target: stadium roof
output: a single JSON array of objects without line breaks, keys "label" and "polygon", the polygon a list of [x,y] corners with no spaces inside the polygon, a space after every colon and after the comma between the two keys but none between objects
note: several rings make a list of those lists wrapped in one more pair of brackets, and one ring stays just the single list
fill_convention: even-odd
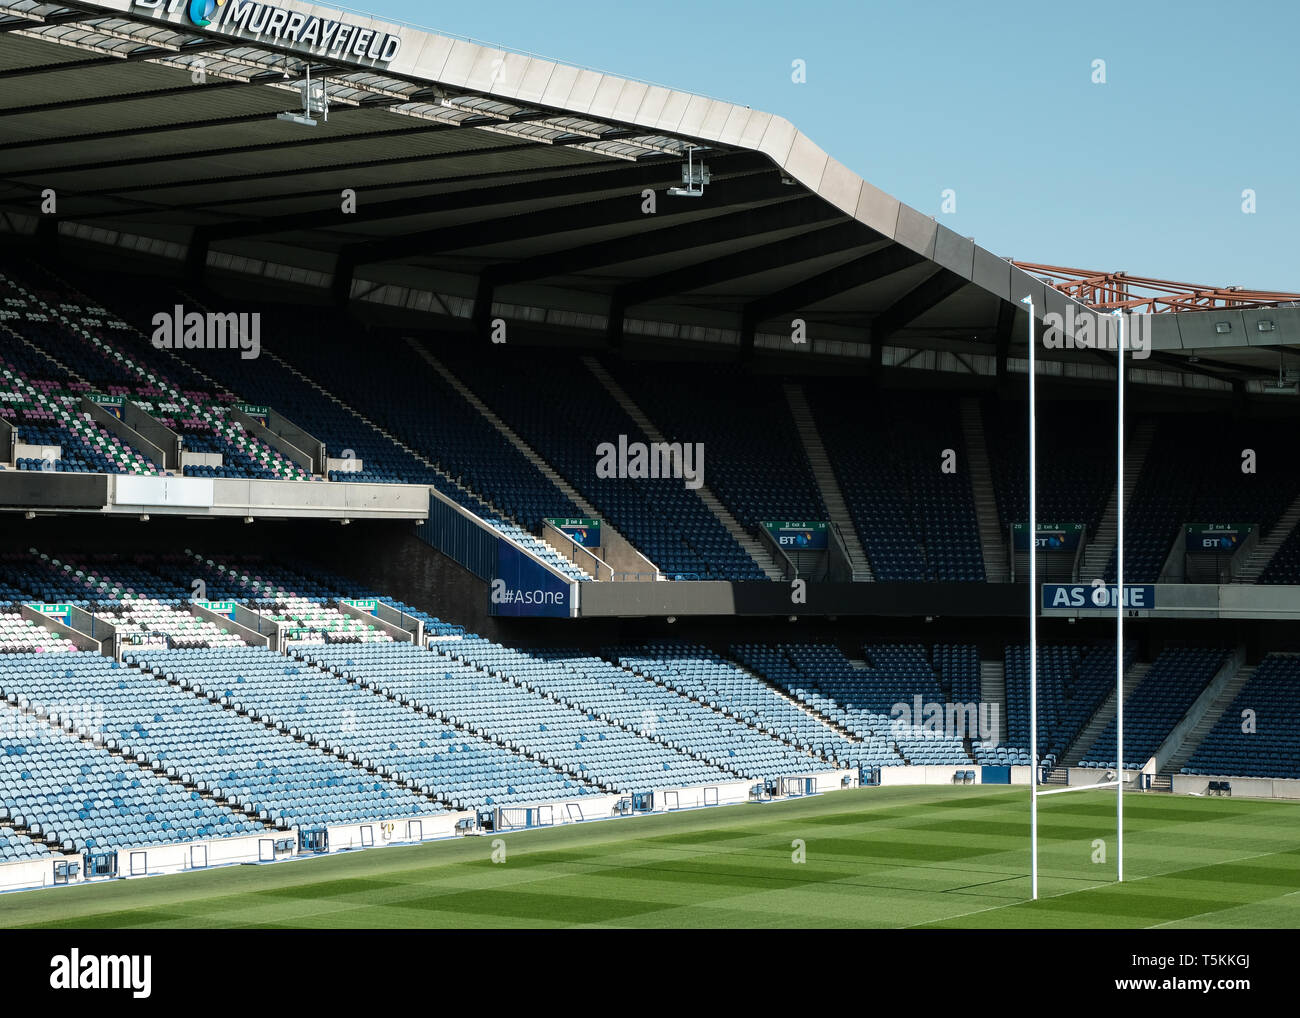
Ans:
[{"label": "stadium roof", "polygon": [[[247,273],[329,291],[336,300],[411,308],[465,318],[483,329],[491,317],[601,332],[610,344],[680,340],[762,349],[870,356],[880,365],[905,363],[930,350],[928,364],[993,374],[1027,332],[1019,299],[1031,294],[1037,313],[1091,315],[1087,306],[871,186],[779,117],[745,107],[332,8],[275,0],[115,0],[49,3],[0,0],[0,216],[11,230],[98,241],[186,261],[195,273]],[[1257,312],[1233,309],[1229,334],[1203,314],[1168,316],[1155,332],[1156,363],[1228,383],[1276,372],[1279,349],[1300,339],[1300,309],[1267,309],[1273,332],[1259,332]],[[328,92],[328,109],[309,127],[277,116],[302,109],[307,76]],[[686,158],[705,161],[711,175],[700,197],[673,197]],[[1055,355],[1103,371],[1098,351],[1065,351]],[[806,322],[807,344],[791,344],[794,318]],[[35,214],[50,189],[58,202],[52,215]],[[344,211],[345,189],[355,192],[355,211]]]}]

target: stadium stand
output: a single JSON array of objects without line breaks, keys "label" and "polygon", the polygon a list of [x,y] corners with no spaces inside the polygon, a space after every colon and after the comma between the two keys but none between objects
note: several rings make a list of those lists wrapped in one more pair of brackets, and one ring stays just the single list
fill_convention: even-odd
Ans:
[{"label": "stadium stand", "polygon": [[[224,462],[220,468],[194,468],[200,476],[308,479],[302,469],[227,418],[229,400],[219,400],[209,391],[183,390],[136,358],[152,348],[140,334],[137,349],[125,354],[121,347],[131,328],[100,306],[81,300],[68,300],[36,269],[40,283],[17,276],[13,263],[4,263],[0,276],[6,307],[13,309],[6,324],[22,344],[43,353],[43,362],[28,360],[29,370],[41,366],[53,378],[28,381],[15,370],[9,387],[27,391],[59,433],[33,432],[26,440],[69,438],[73,454],[67,470],[149,474],[161,472],[140,453],[74,409],[86,392],[101,392],[114,397],[129,397],[183,436],[190,451],[222,454]],[[78,457],[78,444],[87,447]]]},{"label": "stadium stand", "polygon": [[356,652],[341,660],[337,652],[323,659],[403,695],[436,704],[450,718],[489,735],[606,790],[632,792],[664,784],[680,785],[713,782],[733,777],[715,767],[613,724],[610,720],[552,700],[527,687],[527,677],[547,666],[500,645],[469,635],[462,640],[434,644],[432,654],[406,645]]},{"label": "stadium stand", "polygon": [[[874,645],[864,648],[865,660],[857,667],[836,648],[817,644],[787,644],[774,646],[744,645],[731,649],[736,658],[786,691],[796,699],[812,706],[871,747],[871,752],[860,752],[859,766],[875,767],[893,764],[968,764],[973,762],[962,746],[966,732],[957,737],[940,729],[930,732],[924,731],[924,706],[920,718],[913,709],[918,695],[922,705],[939,704],[942,724],[945,698],[924,649],[915,645]],[[896,708],[901,704],[907,709],[905,715]]]},{"label": "stadium stand", "polygon": [[28,704],[26,698],[12,692],[11,686],[24,684],[35,669],[48,663],[19,659],[0,661],[0,678],[8,703],[1,708],[7,731],[0,739],[0,788],[8,821],[69,851],[111,849],[177,841],[188,838],[248,834],[264,829],[261,825],[174,782],[115,758],[107,749],[85,743],[69,732],[30,720],[17,709]]},{"label": "stadium stand", "polygon": [[[1066,407],[1040,413],[1037,420],[1038,480],[1038,518],[1043,521],[1084,524],[1090,538],[1094,536],[1115,482],[1114,436],[1087,427],[1081,428],[1078,423],[1105,420],[1112,409],[1103,404],[1072,400]],[[1000,528],[1005,535],[1012,524],[1028,522],[1028,448],[1025,405],[989,401],[984,404],[982,415],[998,507]]]},{"label": "stadium stand", "polygon": [[607,367],[619,383],[650,416],[669,441],[686,443],[703,442],[708,454],[707,484],[752,535],[756,535],[762,521],[824,521],[830,517],[805,457],[778,378],[738,373],[734,368],[685,363],[662,365],[633,362],[612,362]]},{"label": "stadium stand", "polygon": [[[1115,646],[1102,643],[1091,646],[1079,644],[1051,644],[1039,646],[1038,702],[1039,710],[1039,759],[1043,767],[1049,770],[1062,761],[1065,753],[1083,731],[1087,723],[1110,698],[1115,688]],[[1028,645],[1015,645],[1004,648],[1007,710],[1005,759],[1020,765],[1030,765],[1029,650]],[[1125,645],[1125,672],[1137,656],[1135,647]],[[1114,729],[1112,725],[1110,745],[1114,745]]]},{"label": "stadium stand", "polygon": [[[1239,820],[1241,803],[1161,805],[1138,793],[1223,791],[1300,800],[1300,655],[1287,628],[1300,616],[1300,475],[1293,450],[1300,295],[1168,284],[1009,260],[876,189],[777,117],[706,99],[390,24],[382,34],[334,25],[387,50],[335,52],[270,4],[11,3],[0,17],[1,148],[12,161],[0,207],[0,891],[101,877],[172,872],[478,834],[455,849],[400,851],[360,865],[372,874],[418,860],[413,880],[351,880],[343,857],[271,893],[288,913],[369,922],[396,902],[403,924],[671,924],[683,899],[745,893],[712,911],[730,923],[776,922],[792,887],[949,888],[955,916],[1028,917],[1017,898],[1039,893],[1039,784],[1084,793],[1059,809],[1112,822],[1115,796],[1141,844],[1129,874],[1146,875],[1174,814]],[[1080,554],[1046,556],[1042,592],[1024,582],[1024,546],[1007,532],[1030,516],[1026,389],[1037,391],[1037,520],[1085,528]],[[1181,527],[1218,521],[1256,527],[1237,559],[1207,539],[1180,563]],[[814,921],[912,926],[943,915],[905,916],[893,903],[828,909]],[[787,796],[903,784],[1018,786],[1009,794],[953,788],[837,794],[835,803],[769,804]],[[1110,879],[1078,846],[1074,870],[1047,858],[1048,891]],[[229,952],[195,958],[193,983],[262,969]],[[1093,577],[1115,578],[1119,529],[1132,596],[1108,612]],[[1204,919],[1198,902],[1148,908],[1139,896],[1114,918]],[[594,820],[605,827],[510,838],[511,866],[497,866],[498,832]],[[151,922],[128,883],[93,921]],[[158,321],[191,311],[203,328],[178,347],[155,342]],[[624,825],[621,817],[728,804],[719,832],[708,815]],[[574,886],[533,894],[529,867],[559,864]],[[669,471],[647,477],[601,451],[632,446]],[[225,344],[231,320],[247,314],[258,327],[256,351]],[[1140,342],[1127,362],[1101,341],[1115,323]],[[1125,461],[1116,462],[1115,385],[1127,401]],[[795,817],[793,850],[755,834]],[[1056,341],[1058,311],[1096,344]],[[591,864],[586,836],[633,859]],[[227,873],[242,896],[266,871]],[[699,452],[692,475],[668,447]],[[301,83],[305,117],[285,113]],[[862,860],[901,880],[864,878]],[[1091,888],[1112,904],[1132,891]]]},{"label": "stadium stand", "polygon": [[[598,476],[596,446],[627,436],[627,442],[650,442],[630,416],[599,386],[579,360],[541,352],[517,351],[508,359],[489,361],[457,352],[438,351],[448,368],[515,430],[640,550],[670,576],[697,579],[764,580],[766,575],[692,489],[680,478],[650,479]],[[567,399],[576,381],[584,396],[580,399]],[[563,416],[555,413],[562,404]]]},{"label": "stadium stand", "polygon": [[1295,529],[1282,543],[1262,573],[1258,582],[1265,584],[1300,584],[1300,529]]},{"label": "stadium stand", "polygon": [[[1159,421],[1144,469],[1126,509],[1125,559],[1126,581],[1145,583],[1157,582],[1181,527],[1188,523],[1227,522],[1256,524],[1265,537],[1300,491],[1300,475],[1286,467],[1294,458],[1290,434],[1266,421],[1239,420],[1229,416],[1181,414]],[[1254,450],[1256,470],[1244,470],[1243,451]],[[1115,580],[1116,556],[1112,553],[1106,576],[1111,583]]]},{"label": "stadium stand", "polygon": [[[878,580],[983,582],[985,575],[979,534],[957,409],[950,400],[918,394],[877,394],[865,405],[858,385],[839,381],[810,383],[805,390],[856,529]],[[954,473],[941,472],[940,465],[946,448],[958,451]]]},{"label": "stadium stand", "polygon": [[644,735],[679,746],[722,769],[753,777],[776,773],[795,773],[822,768],[823,763],[748,724],[678,691],[598,657],[575,650],[554,649],[532,653],[551,666],[545,670],[534,670],[527,682],[547,693],[552,693],[580,709],[587,709],[633,725]]},{"label": "stadium stand", "polygon": [[[1252,777],[1300,778],[1300,657],[1293,653],[1275,653],[1265,657],[1181,770],[1183,774],[1218,775]],[[1253,712],[1254,726],[1246,725],[1247,711]]]},{"label": "stadium stand", "polygon": [[[824,642],[737,643],[726,658],[695,643],[668,640],[590,651],[552,647],[529,652],[479,637],[423,614],[436,638],[426,647],[400,642],[333,607],[338,598],[373,596],[373,592],[325,570],[252,556],[69,554],[55,558],[35,549],[0,558],[0,598],[78,602],[140,639],[124,647],[122,663],[85,652],[9,610],[0,610],[0,700],[10,736],[0,742],[0,861],[33,858],[51,850],[101,852],[125,847],[431,816],[450,809],[482,809],[797,774],[851,766],[865,778],[879,768],[909,764],[951,766],[1027,764],[1026,647],[1005,647],[1007,732],[929,732],[899,722],[899,704],[980,704],[980,654],[973,644],[868,643],[857,661]],[[1040,750],[1045,770],[1053,767],[1112,696],[1114,648],[1103,643],[1044,645],[1040,673]],[[1184,774],[1290,774],[1298,756],[1290,734],[1246,745],[1233,738],[1229,723],[1240,704],[1261,704],[1289,725],[1296,657],[1271,656],[1184,769]],[[1130,768],[1144,764],[1226,659],[1223,649],[1179,646],[1163,650],[1130,698],[1126,739]],[[288,626],[287,654],[250,646],[184,609],[192,577],[202,578],[213,598],[233,598]],[[1114,742],[1113,720],[1084,755],[1083,766],[1114,767],[1102,755]],[[72,799],[55,801],[40,788],[64,788]]]},{"label": "stadium stand", "polygon": [[[368,337],[367,372],[356,371],[356,350],[350,342],[322,343],[295,330],[284,329],[270,345],[271,349],[441,468],[444,473],[478,494],[495,509],[536,534],[545,516],[578,516],[578,510],[560,490],[510,444],[468,402],[400,340],[377,336]],[[327,330],[335,327],[329,321],[316,321],[317,328]],[[470,505],[471,510],[490,516],[497,514]]]},{"label": "stadium stand", "polygon": [[[119,757],[119,770],[133,781],[132,761],[163,767],[172,784],[187,787],[186,801],[227,800],[247,815],[282,828],[431,813],[440,807],[388,782],[375,780],[360,769],[239,713],[229,691],[215,689],[240,660],[237,652],[158,651],[169,670],[138,671],[89,653],[63,654],[57,662],[18,659],[4,671],[4,687],[12,703],[95,704],[95,716],[79,721],[78,728]],[[181,829],[186,837],[207,837],[212,830],[186,821]],[[187,670],[187,663],[198,664],[202,682]],[[126,659],[128,664],[141,663],[134,654]]]},{"label": "stadium stand", "polygon": [[845,735],[828,719],[800,707],[796,701],[745,669],[698,645],[664,641],[639,646],[607,649],[601,655],[634,672],[756,727],[799,749],[827,760],[858,766],[878,766],[885,756],[883,741],[870,743]]},{"label": "stadium stand", "polygon": [[[1125,701],[1124,767],[1138,769],[1144,766],[1226,660],[1228,652],[1220,648],[1176,647],[1161,651],[1143,680]],[[1115,768],[1117,722],[1113,718],[1084,755],[1082,766]]]}]

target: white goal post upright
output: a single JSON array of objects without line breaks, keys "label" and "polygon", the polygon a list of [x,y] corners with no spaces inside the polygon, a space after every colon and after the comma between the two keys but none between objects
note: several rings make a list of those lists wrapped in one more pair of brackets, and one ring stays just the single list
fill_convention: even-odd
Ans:
[{"label": "white goal post upright", "polygon": [[1116,685],[1117,766],[1115,781],[1040,791],[1038,743],[1037,687],[1038,681],[1037,634],[1040,595],[1037,578],[1036,372],[1036,343],[1034,306],[1031,294],[1020,300],[1028,309],[1029,342],[1028,347],[1029,401],[1028,414],[1029,504],[1029,588],[1030,608],[1029,671],[1030,685],[1031,899],[1039,898],[1038,796],[1115,786],[1116,791],[1117,851],[1117,882],[1123,882],[1123,797],[1124,775],[1123,742],[1124,667],[1123,625],[1124,603],[1124,320],[1122,308],[1112,312],[1118,319],[1117,362],[1117,482]]},{"label": "white goal post upright", "polygon": [[1114,311],[1118,319],[1117,358],[1117,552],[1116,660],[1117,676],[1116,694],[1117,714],[1117,791],[1116,807],[1117,829],[1117,882],[1123,882],[1123,794],[1125,761],[1123,737],[1124,727],[1124,655],[1123,632],[1124,608],[1124,424],[1125,420],[1124,403],[1125,380],[1124,355],[1124,316],[1122,308]]},{"label": "white goal post upright", "polygon": [[1038,599],[1036,525],[1037,506],[1036,471],[1036,343],[1034,309],[1031,295],[1022,300],[1029,308],[1029,356],[1028,363],[1029,385],[1028,429],[1029,487],[1029,578],[1030,622],[1029,663],[1030,676],[1031,838],[1031,890],[1033,899],[1038,899],[1038,832],[1037,809],[1038,792],[1037,677],[1038,670],[1037,645]]}]

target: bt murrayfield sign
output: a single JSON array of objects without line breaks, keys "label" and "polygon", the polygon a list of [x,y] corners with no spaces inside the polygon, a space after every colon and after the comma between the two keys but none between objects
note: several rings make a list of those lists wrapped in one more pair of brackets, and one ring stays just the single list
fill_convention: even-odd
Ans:
[{"label": "bt murrayfield sign", "polygon": [[132,7],[171,16],[184,9],[186,20],[194,26],[244,39],[293,45],[340,59],[369,60],[387,64],[395,57],[402,43],[399,36],[358,26],[343,20],[334,20],[251,0],[133,0]]}]

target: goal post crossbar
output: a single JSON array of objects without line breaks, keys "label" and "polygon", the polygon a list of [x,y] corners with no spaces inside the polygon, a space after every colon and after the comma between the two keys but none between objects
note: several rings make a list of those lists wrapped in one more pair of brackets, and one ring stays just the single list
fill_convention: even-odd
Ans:
[{"label": "goal post crossbar", "polygon": [[1110,781],[1089,785],[1081,785],[1050,789],[1050,790],[1035,789],[1035,795],[1040,796],[1055,795],[1070,792],[1090,791],[1120,786],[1120,781]]}]

